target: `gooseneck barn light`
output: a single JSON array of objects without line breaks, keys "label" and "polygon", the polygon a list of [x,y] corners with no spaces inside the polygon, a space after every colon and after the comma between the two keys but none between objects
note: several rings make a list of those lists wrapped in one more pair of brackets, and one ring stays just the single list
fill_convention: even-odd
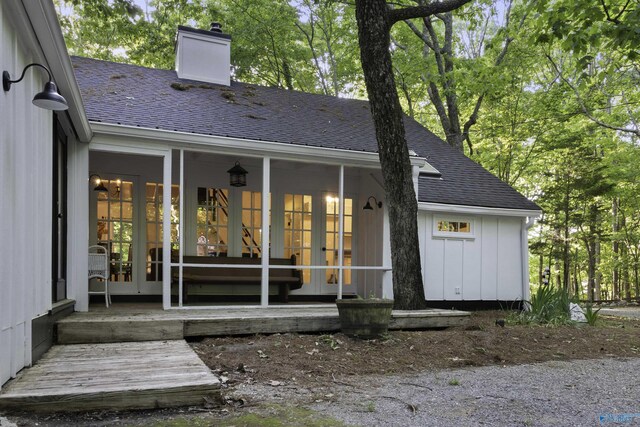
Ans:
[{"label": "gooseneck barn light", "polygon": [[10,90],[12,84],[22,81],[28,69],[35,66],[44,69],[48,75],[48,82],[46,83],[42,92],[37,93],[33,99],[32,103],[38,107],[49,110],[68,110],[68,104],[64,97],[58,93],[56,84],[53,81],[51,73],[45,66],[37,63],[31,63],[25,67],[19,79],[15,80],[11,80],[11,77],[8,71],[3,71],[2,77],[3,83],[3,88],[5,92]]},{"label": "gooseneck barn light", "polygon": [[369,196],[369,197],[367,200],[366,204],[363,208],[363,210],[373,210],[373,208],[371,204],[370,205],[370,200],[373,199],[374,203],[374,204],[378,206],[378,208],[382,208],[382,202],[377,200],[374,196]]}]

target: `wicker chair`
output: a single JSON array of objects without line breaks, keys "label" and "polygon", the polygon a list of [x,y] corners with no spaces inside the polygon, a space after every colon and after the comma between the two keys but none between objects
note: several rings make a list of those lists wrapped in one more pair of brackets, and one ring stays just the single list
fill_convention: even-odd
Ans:
[{"label": "wicker chair", "polygon": [[88,263],[88,279],[98,278],[103,280],[104,287],[104,291],[89,291],[89,295],[95,294],[100,295],[105,295],[106,308],[111,304],[111,297],[109,291],[109,278],[110,274],[107,248],[99,245],[89,246]]}]

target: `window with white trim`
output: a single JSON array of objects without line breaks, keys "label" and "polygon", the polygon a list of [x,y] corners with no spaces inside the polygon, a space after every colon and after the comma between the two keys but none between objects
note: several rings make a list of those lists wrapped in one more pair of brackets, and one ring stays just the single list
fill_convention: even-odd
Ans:
[{"label": "window with white trim", "polygon": [[474,229],[473,220],[466,218],[450,218],[434,217],[434,228],[433,233],[434,237],[470,238],[474,238]]}]

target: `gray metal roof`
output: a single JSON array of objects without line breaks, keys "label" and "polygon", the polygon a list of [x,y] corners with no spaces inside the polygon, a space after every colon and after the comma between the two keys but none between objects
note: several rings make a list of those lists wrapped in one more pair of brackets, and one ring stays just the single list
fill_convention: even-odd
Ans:
[{"label": "gray metal roof", "polygon": [[[378,152],[377,144],[368,102],[234,82],[229,87],[177,78],[175,71],[152,69],[131,65],[78,57],[72,57],[75,73],[90,121],[145,128],[275,142],[298,145],[366,152]],[[405,117],[406,136],[409,147],[441,172],[441,178],[419,177],[419,201],[448,204],[514,209],[539,210],[540,208],[476,163],[454,149],[409,117]]]}]

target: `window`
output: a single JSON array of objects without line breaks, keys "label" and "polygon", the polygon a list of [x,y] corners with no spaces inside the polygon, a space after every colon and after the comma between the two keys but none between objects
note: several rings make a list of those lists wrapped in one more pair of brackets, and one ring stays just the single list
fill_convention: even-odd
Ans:
[{"label": "window", "polygon": [[435,237],[472,238],[474,237],[473,232],[473,221],[469,219],[455,218],[457,219],[448,219],[435,217],[434,222],[434,230],[433,234]]},{"label": "window", "polygon": [[228,252],[229,193],[227,189],[205,188],[199,187],[197,192],[198,200],[196,226],[197,224],[197,256],[226,256]]},{"label": "window", "polygon": [[[162,248],[163,234],[163,207],[162,203],[163,189],[163,185],[156,183],[146,183],[146,190],[145,210],[146,214],[146,241],[147,248],[146,281],[155,281],[160,280],[161,275],[159,271],[162,262],[160,248]],[[171,249],[178,249],[179,243],[179,185],[172,185],[171,192],[171,217],[170,221],[171,225]]]},{"label": "window", "polygon": [[99,192],[97,196],[97,236],[98,244],[105,246],[110,253],[110,267],[111,281],[132,282],[132,247],[134,230],[133,229],[133,182],[118,180],[102,180],[109,192]]},{"label": "window", "polygon": [[[295,254],[297,265],[311,265],[312,218],[312,195],[303,195],[285,194],[284,203],[284,256],[288,258]],[[303,269],[303,283],[310,283],[311,273],[310,269]]]}]

